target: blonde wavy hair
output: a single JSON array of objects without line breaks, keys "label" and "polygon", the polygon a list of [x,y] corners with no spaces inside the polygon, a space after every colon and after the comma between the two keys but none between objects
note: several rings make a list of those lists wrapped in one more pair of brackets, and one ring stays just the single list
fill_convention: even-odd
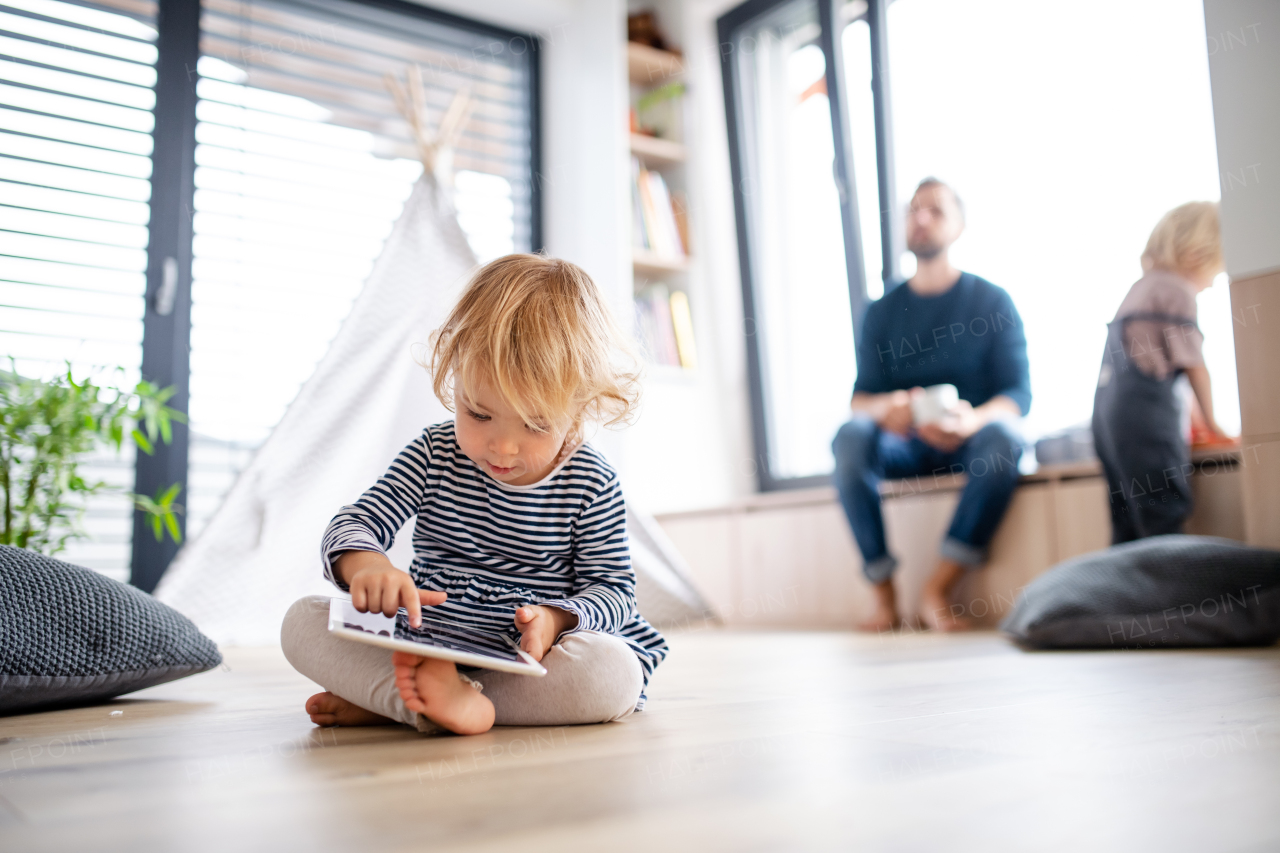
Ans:
[{"label": "blonde wavy hair", "polygon": [[1187,202],[1166,213],[1160,220],[1151,234],[1141,258],[1143,270],[1160,269],[1178,273],[1197,273],[1210,270],[1222,270],[1223,258],[1220,235],[1219,208],[1217,202]]},{"label": "blonde wavy hair", "polygon": [[546,430],[548,423],[572,423],[571,437],[581,441],[583,424],[589,421],[615,426],[632,422],[640,397],[638,361],[628,340],[622,335],[595,283],[578,265],[537,254],[512,254],[490,262],[475,273],[445,323],[431,335],[429,364],[435,393],[449,410],[456,412],[456,388],[486,384],[532,427]]}]

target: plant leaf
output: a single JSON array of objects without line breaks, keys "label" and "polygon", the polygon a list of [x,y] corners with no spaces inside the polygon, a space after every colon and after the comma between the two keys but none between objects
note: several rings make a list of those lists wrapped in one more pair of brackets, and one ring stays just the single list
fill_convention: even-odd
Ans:
[{"label": "plant leaf", "polygon": [[182,533],[177,521],[176,515],[172,512],[166,512],[163,516],[165,526],[176,543],[181,545],[182,539]]},{"label": "plant leaf", "polygon": [[170,506],[181,490],[181,484],[175,482],[157,498],[157,503],[161,506],[167,508]]},{"label": "plant leaf", "polygon": [[149,439],[138,429],[134,429],[131,434],[134,441],[138,448],[148,455],[153,455],[154,451],[154,447]]}]

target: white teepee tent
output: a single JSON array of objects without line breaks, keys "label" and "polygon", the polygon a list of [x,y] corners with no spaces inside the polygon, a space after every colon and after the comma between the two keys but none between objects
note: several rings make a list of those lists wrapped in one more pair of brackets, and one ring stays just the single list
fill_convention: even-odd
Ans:
[{"label": "white teepee tent", "polygon": [[[435,176],[447,162],[448,133],[426,140],[420,119],[412,123],[430,166],[413,190],[361,292],[325,356],[198,537],[184,546],[160,583],[156,596],[184,613],[217,642],[235,644],[274,643],[286,608],[300,596],[336,592],[321,576],[318,547],[325,525],[341,505],[351,502],[384,471],[392,458],[427,425],[452,417],[433,394],[429,377],[412,352],[444,319],[477,261],[458,223],[449,193]],[[707,618],[709,610],[690,582],[678,555],[653,521],[629,508],[641,612],[658,624]],[[411,559],[410,522],[391,551],[393,562],[406,568]],[[457,131],[460,95],[441,124]],[[421,102],[410,75],[409,92],[416,104]],[[406,97],[397,93],[404,110]]]}]

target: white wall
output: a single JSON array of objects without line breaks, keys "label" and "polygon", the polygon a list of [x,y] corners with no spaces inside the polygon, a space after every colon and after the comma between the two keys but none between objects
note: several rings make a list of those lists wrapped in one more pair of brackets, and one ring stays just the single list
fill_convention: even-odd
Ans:
[{"label": "white wall", "polygon": [[1227,270],[1233,280],[1280,269],[1280,108],[1280,4],[1273,0],[1205,0],[1204,5],[1219,166],[1222,183],[1221,211]]}]

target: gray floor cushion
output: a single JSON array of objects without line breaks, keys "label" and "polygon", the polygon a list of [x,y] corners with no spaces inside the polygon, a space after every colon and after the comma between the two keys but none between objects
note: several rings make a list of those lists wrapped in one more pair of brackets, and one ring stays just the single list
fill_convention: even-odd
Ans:
[{"label": "gray floor cushion", "polygon": [[1155,648],[1273,644],[1280,635],[1280,551],[1252,548],[1230,540],[1202,536],[1165,535],[1116,546],[1065,561],[1034,580],[1001,626],[1015,641],[1036,648]]},{"label": "gray floor cushion", "polygon": [[181,614],[134,587],[109,579],[93,571],[21,549],[0,545],[0,714],[42,707],[91,703],[207,670],[222,663],[217,647]]}]

